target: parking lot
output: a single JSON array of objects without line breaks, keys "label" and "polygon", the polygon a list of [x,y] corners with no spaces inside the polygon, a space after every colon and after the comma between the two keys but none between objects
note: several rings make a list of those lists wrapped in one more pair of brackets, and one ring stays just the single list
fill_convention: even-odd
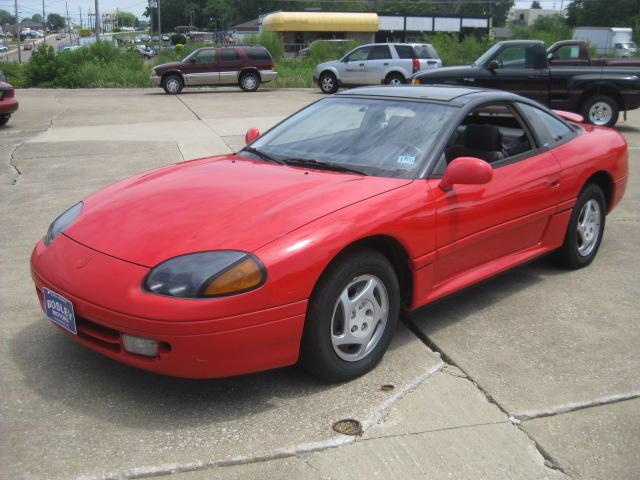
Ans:
[{"label": "parking lot", "polygon": [[[520,478],[631,479],[640,472],[640,313],[640,214],[640,111],[634,111],[618,127],[628,140],[631,177],[623,203],[609,216],[600,253],[589,268],[567,273],[543,258],[414,313],[398,334],[379,368],[359,379],[342,385],[326,385],[293,368],[221,380],[186,380],[163,377],[118,364],[78,345],[51,326],[40,309],[29,271],[30,251],[58,213],[93,191],[134,173],[175,162],[239,149],[250,126],[263,130],[322,95],[315,90],[262,90],[249,94],[232,89],[195,90],[178,96],[165,96],[159,89],[103,90],[28,90],[15,93],[22,106],[0,133],[0,306],[0,478],[124,478],[157,477],[185,480],[211,478],[386,478]],[[357,419],[365,429],[360,437],[335,433],[331,426],[340,419]]]}]

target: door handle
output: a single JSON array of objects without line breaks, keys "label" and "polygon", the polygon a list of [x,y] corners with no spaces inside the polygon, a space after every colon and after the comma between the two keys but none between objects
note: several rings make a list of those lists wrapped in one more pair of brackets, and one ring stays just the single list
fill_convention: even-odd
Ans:
[{"label": "door handle", "polygon": [[387,66],[389,65],[389,63],[385,63],[382,65]]},{"label": "door handle", "polygon": [[359,66],[365,66],[365,64],[364,63],[360,63]]},{"label": "door handle", "polygon": [[547,185],[547,189],[551,189],[550,190],[558,188],[560,185],[560,180],[558,179],[550,179]]}]

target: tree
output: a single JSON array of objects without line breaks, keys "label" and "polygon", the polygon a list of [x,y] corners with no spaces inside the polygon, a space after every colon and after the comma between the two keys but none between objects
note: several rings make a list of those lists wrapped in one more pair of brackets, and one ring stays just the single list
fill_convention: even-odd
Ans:
[{"label": "tree", "polygon": [[538,0],[534,0],[532,3],[530,8],[533,9],[540,9],[542,8]]},{"label": "tree", "polygon": [[575,0],[566,8],[567,14],[567,23],[572,26],[591,26],[614,27],[636,27],[636,22],[640,21],[640,0]]},{"label": "tree", "polygon": [[118,26],[123,27],[134,27],[137,21],[137,17],[133,13],[129,12],[118,12],[116,17]]},{"label": "tree", "polygon": [[31,20],[36,23],[42,23],[43,19],[42,15],[37,13],[32,16]]},{"label": "tree", "polygon": [[58,31],[65,29],[65,18],[60,15],[55,13],[51,13],[47,15],[47,22],[48,26],[51,30]]},{"label": "tree", "polygon": [[0,25],[12,24],[15,23],[15,18],[7,11],[3,9],[0,9]]}]

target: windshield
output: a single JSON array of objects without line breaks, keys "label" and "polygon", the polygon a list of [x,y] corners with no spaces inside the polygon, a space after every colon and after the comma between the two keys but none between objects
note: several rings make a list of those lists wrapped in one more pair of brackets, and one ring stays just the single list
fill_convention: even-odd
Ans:
[{"label": "windshield", "polygon": [[242,152],[243,156],[260,157],[255,153],[262,153],[264,158],[287,163],[293,160],[298,164],[307,160],[309,168],[315,168],[309,161],[315,161],[328,167],[350,169],[369,175],[397,178],[414,178],[422,162],[433,146],[445,123],[458,108],[451,106],[431,103],[395,100],[332,97],[315,103],[295,114],[251,144],[252,153]]},{"label": "windshield", "polygon": [[473,61],[473,65],[478,66],[484,66],[497,52],[500,49],[501,45],[500,43],[497,43],[488,50],[482,55],[474,62]]}]

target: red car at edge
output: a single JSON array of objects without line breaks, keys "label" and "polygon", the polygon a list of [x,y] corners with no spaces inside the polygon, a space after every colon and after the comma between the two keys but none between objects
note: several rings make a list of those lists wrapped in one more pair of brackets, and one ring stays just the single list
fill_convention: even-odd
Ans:
[{"label": "red car at edge", "polygon": [[0,126],[3,126],[7,124],[12,114],[18,110],[19,104],[15,96],[15,91],[11,84],[1,81],[0,82]]},{"label": "red car at edge", "polygon": [[533,101],[506,92],[445,86],[360,88],[325,98],[299,111],[264,134],[252,129],[247,132],[247,146],[239,152],[171,165],[125,179],[84,199],[57,218],[32,253],[31,267],[37,293],[48,318],[78,342],[115,360],[162,374],[185,377],[225,377],[301,363],[310,372],[329,381],[344,381],[368,372],[383,358],[401,314],[550,252],[562,266],[573,269],[589,266],[601,245],[606,216],[624,196],[628,173],[626,141],[616,130],[582,124],[580,115],[551,111]]}]

